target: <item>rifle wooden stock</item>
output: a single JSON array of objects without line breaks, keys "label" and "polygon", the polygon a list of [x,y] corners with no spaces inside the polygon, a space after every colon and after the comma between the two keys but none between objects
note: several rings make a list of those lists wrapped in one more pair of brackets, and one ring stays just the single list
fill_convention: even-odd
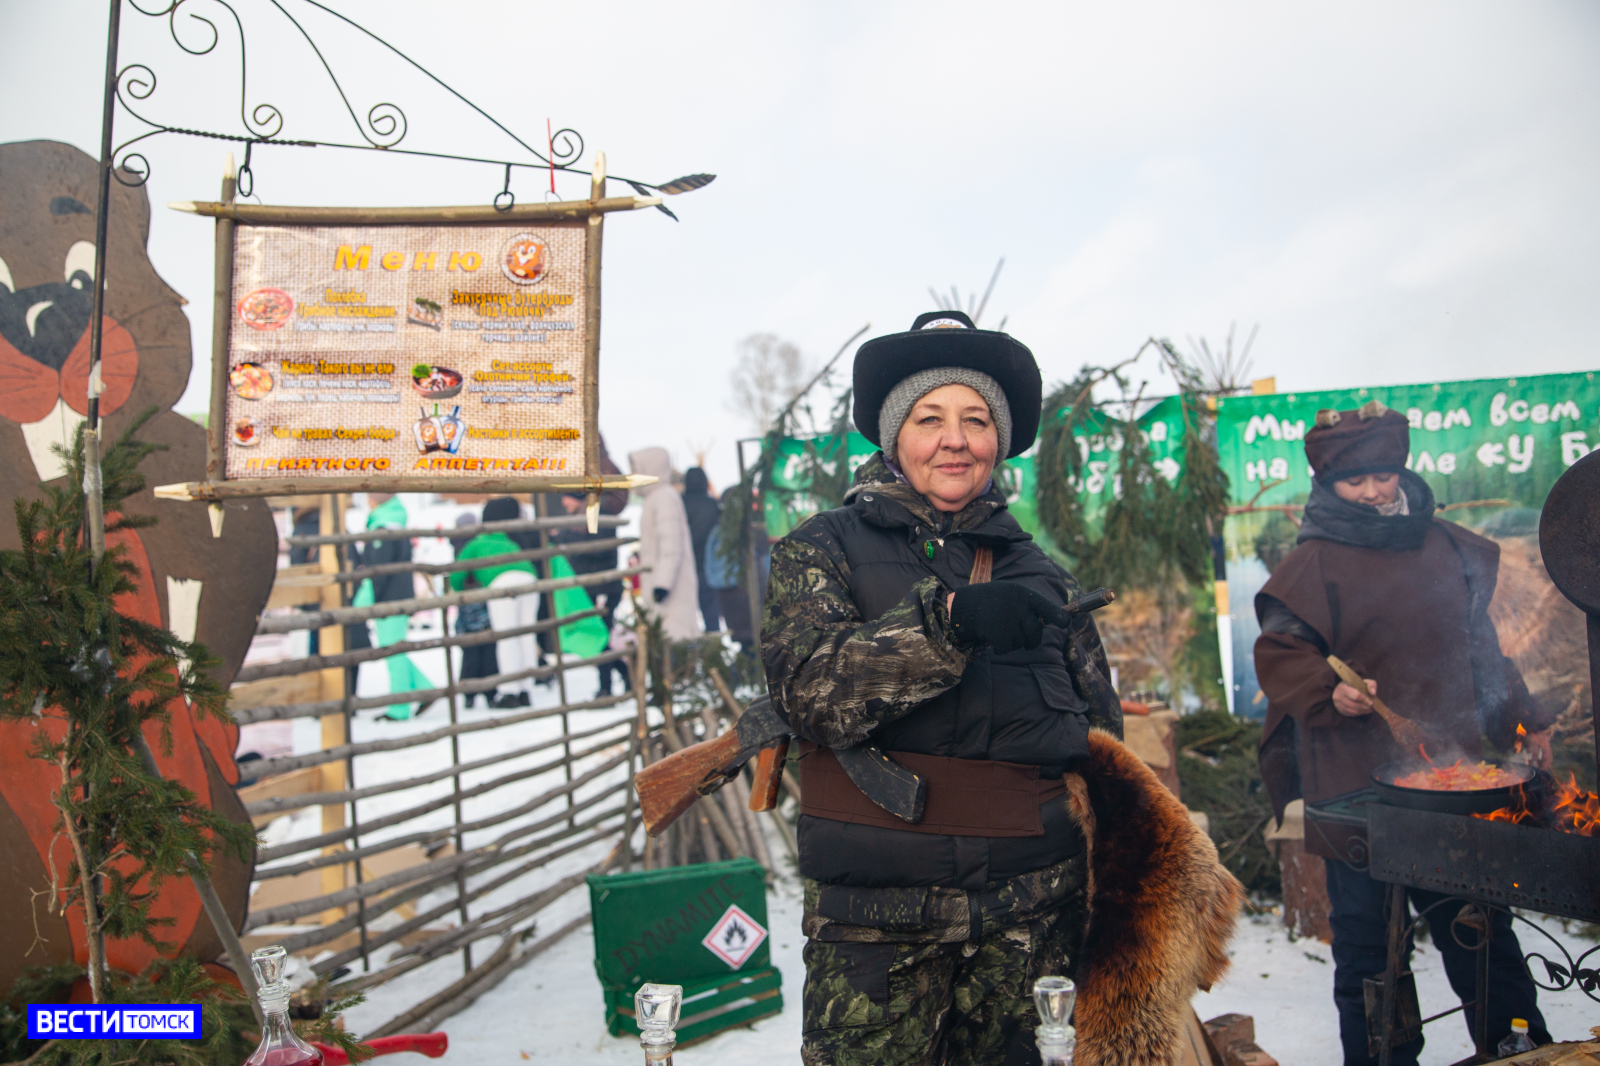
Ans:
[{"label": "rifle wooden stock", "polygon": [[[649,836],[658,836],[690,808],[697,799],[718,790],[732,778],[753,755],[741,745],[737,730],[729,730],[716,738],[688,746],[646,767],[634,775],[634,784],[644,825]],[[752,811],[772,810],[775,806],[789,742],[786,734],[753,754],[757,761],[749,806]]]},{"label": "rifle wooden stock", "polygon": [[784,738],[775,745],[759,751],[754,772],[754,780],[749,803],[750,810],[758,812],[773,810],[777,805],[777,799],[789,747],[789,738]]},{"label": "rifle wooden stock", "polygon": [[721,771],[736,760],[741,750],[738,732],[730,730],[717,738],[688,746],[646,767],[633,776],[644,826],[649,836],[657,836],[681,816],[700,796],[716,790],[727,780]]}]

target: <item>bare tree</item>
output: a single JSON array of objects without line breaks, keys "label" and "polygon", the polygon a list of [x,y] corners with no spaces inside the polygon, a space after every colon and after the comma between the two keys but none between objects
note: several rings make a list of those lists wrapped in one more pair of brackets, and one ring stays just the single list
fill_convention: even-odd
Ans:
[{"label": "bare tree", "polygon": [[[983,314],[1005,261],[1003,257],[999,260],[980,301],[975,291],[969,292],[964,309],[962,299],[956,286],[952,285],[948,294],[936,291],[931,285],[928,291],[934,302],[935,306],[941,310],[965,310],[975,325],[980,325]],[[1009,317],[1007,314],[1001,321],[998,330],[1003,332]]]},{"label": "bare tree", "polygon": [[811,378],[814,368],[797,346],[770,333],[757,333],[744,338],[736,347],[739,357],[731,378],[732,394],[729,404],[731,410],[746,417],[757,433],[764,435],[771,429],[774,417],[796,396]]},{"label": "bare tree", "polygon": [[1200,366],[1210,393],[1224,396],[1247,392],[1251,389],[1250,375],[1253,368],[1250,352],[1259,330],[1259,323],[1253,326],[1240,351],[1234,352],[1235,324],[1231,323],[1225,344],[1215,352],[1205,337],[1197,339],[1192,336],[1188,338],[1192,358]]}]

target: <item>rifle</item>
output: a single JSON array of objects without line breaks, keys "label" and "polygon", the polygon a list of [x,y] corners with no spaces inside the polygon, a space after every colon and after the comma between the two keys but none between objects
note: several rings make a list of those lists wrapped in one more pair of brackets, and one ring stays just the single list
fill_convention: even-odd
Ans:
[{"label": "rifle", "polygon": [[[766,695],[750,703],[731,730],[714,739],[690,745],[642,769],[633,776],[643,822],[649,836],[658,836],[701,797],[715,792],[737,776],[751,759],[756,759],[749,809],[758,812],[775,809],[793,729]],[[832,750],[851,780],[876,804],[910,824],[921,821],[925,805],[926,781],[873,745]],[[1068,614],[1087,613],[1114,601],[1114,591],[1101,588],[1075,599],[1061,608]]]},{"label": "rifle", "polygon": [[749,705],[738,719],[734,727],[714,739],[687,746],[638,771],[633,777],[643,822],[649,836],[658,836],[700,798],[715,792],[737,776],[753,757],[757,762],[749,806],[752,811],[772,810],[776,805],[783,764],[786,759],[792,730],[767,697],[763,696]]}]

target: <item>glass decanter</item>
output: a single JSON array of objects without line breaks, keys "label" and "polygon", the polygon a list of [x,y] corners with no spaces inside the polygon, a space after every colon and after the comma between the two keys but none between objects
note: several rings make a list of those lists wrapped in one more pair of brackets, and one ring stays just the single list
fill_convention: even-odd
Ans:
[{"label": "glass decanter", "polygon": [[322,1066],[324,1059],[320,1051],[308,1044],[295,1034],[289,1022],[288,1009],[292,990],[283,977],[288,954],[282,946],[275,945],[252,951],[251,962],[259,987],[259,999],[264,1017],[261,1041],[257,1049],[245,1062],[244,1066]]},{"label": "glass decanter", "polygon": [[645,983],[637,990],[635,995],[636,1021],[641,1031],[640,1042],[645,1052],[646,1066],[671,1066],[676,1039],[674,1028],[678,1021],[682,1000],[682,986]]},{"label": "glass decanter", "polygon": [[1075,1030],[1068,1022],[1075,1004],[1076,992],[1073,982],[1068,978],[1057,976],[1044,976],[1035,981],[1033,993],[1040,1023],[1036,1031],[1036,1041],[1044,1066],[1071,1066],[1076,1039]]}]

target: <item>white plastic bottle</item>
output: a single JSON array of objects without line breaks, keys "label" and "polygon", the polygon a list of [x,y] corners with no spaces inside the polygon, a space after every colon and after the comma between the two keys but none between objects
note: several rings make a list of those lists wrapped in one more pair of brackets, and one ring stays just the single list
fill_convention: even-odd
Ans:
[{"label": "white plastic bottle", "polygon": [[1529,1024],[1525,1019],[1513,1018],[1511,1022],[1511,1032],[1498,1044],[1498,1055],[1503,1058],[1534,1050],[1536,1046],[1528,1034]]}]

